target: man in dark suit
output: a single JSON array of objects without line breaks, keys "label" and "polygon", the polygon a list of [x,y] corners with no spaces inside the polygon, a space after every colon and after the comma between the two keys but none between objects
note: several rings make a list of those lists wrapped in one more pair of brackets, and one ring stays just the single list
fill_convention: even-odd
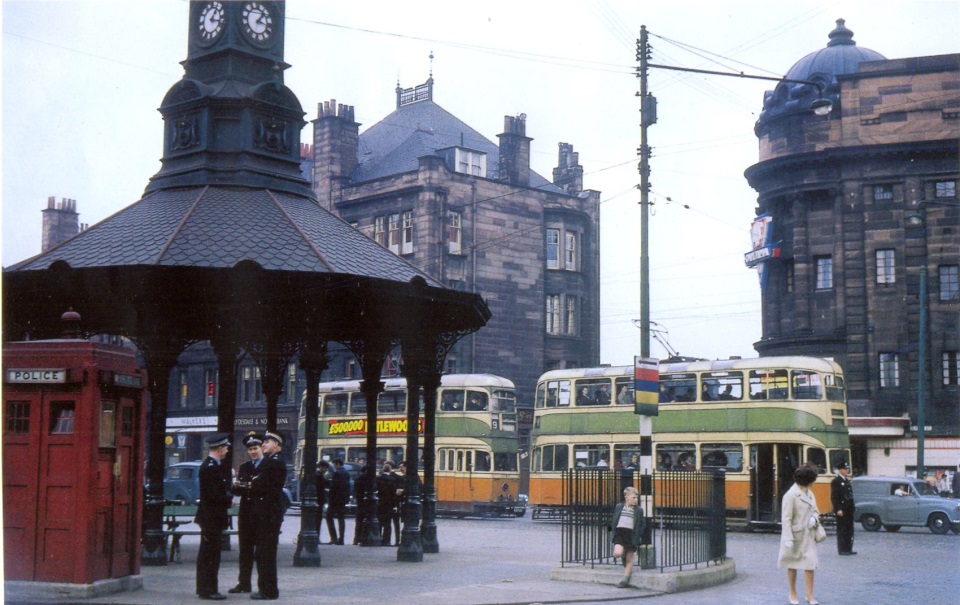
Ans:
[{"label": "man in dark suit", "polygon": [[376,482],[378,497],[378,508],[377,513],[382,534],[382,545],[389,547],[392,543],[392,527],[395,516],[395,511],[397,504],[397,490],[401,488],[401,479],[393,471],[392,463],[388,461],[383,464],[382,471],[378,476]]},{"label": "man in dark suit", "polygon": [[218,433],[207,440],[209,454],[200,467],[198,476],[200,492],[199,504],[195,521],[201,528],[200,543],[196,567],[196,592],[200,599],[209,600],[223,600],[227,598],[218,591],[218,576],[221,554],[222,533],[228,526],[228,510],[232,502],[229,485],[220,467],[223,460],[227,459],[230,445],[228,435]]},{"label": "man in dark suit", "polygon": [[277,569],[277,551],[280,529],[283,519],[283,487],[287,476],[286,466],[280,456],[283,440],[282,436],[275,432],[267,431],[263,437],[263,460],[258,467],[257,474],[251,479],[250,492],[256,524],[255,557],[258,579],[258,591],[250,595],[252,600],[276,600],[279,596]]},{"label": "man in dark suit", "polygon": [[831,481],[831,503],[837,519],[837,539],[838,551],[840,555],[857,555],[856,551],[852,551],[853,545],[854,523],[853,519],[855,506],[852,485],[849,479],[849,468],[847,462],[842,462],[836,466],[837,476]]},{"label": "man in dark suit", "polygon": [[256,538],[257,518],[254,513],[252,498],[250,492],[251,482],[258,472],[258,467],[263,458],[262,447],[263,439],[252,431],[242,441],[250,459],[239,466],[236,480],[233,485],[233,494],[240,496],[238,519],[239,561],[239,569],[238,582],[236,586],[228,590],[228,593],[250,593],[252,589],[251,577],[254,560]]},{"label": "man in dark suit", "polygon": [[[344,545],[345,511],[350,495],[350,473],[344,469],[344,462],[340,459],[333,459],[334,470],[331,479],[327,510],[327,523],[328,531],[331,537],[331,544]],[[338,520],[336,529],[334,525],[334,519]]]}]

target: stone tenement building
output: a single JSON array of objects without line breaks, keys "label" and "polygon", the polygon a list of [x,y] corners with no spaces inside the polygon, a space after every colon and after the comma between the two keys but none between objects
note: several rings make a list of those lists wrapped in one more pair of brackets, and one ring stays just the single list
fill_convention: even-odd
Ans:
[{"label": "stone tenement building", "polygon": [[[770,215],[780,257],[769,260],[762,295],[762,339],[754,345],[761,355],[812,355],[836,358],[846,371],[854,465],[858,471],[901,475],[916,470],[919,372],[927,372],[925,464],[927,473],[956,468],[960,458],[960,389],[958,385],[958,352],[960,348],[960,209],[956,190],[960,173],[960,54],[887,60],[877,52],[855,46],[852,32],[839,20],[826,48],[806,56],[794,65],[785,78],[819,82],[834,105],[829,116],[815,116],[806,109],[817,96],[816,86],[784,82],[768,93],[755,130],[760,142],[760,161],[746,171],[746,177],[759,194],[758,215]],[[928,271],[928,354],[926,367],[919,367],[920,266]]]},{"label": "stone tenement building", "polygon": [[[483,330],[460,341],[447,358],[449,372],[498,374],[514,381],[518,392],[518,405],[532,406],[536,379],[547,369],[596,365],[599,361],[599,192],[583,190],[583,170],[571,145],[560,142],[558,163],[549,182],[530,168],[531,138],[526,136],[526,115],[507,116],[497,145],[433,102],[433,79],[412,89],[397,88],[396,110],[360,134],[352,106],[321,102],[314,125],[313,187],[319,202],[372,239],[452,288],[482,294],[494,317]],[[333,376],[338,372],[333,361],[326,374]],[[349,359],[344,358],[343,375],[349,374]]]}]

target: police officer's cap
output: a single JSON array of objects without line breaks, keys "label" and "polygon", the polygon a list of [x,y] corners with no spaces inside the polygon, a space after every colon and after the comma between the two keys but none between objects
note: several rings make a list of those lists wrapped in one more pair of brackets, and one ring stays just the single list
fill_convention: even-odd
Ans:
[{"label": "police officer's cap", "polygon": [[282,436],[278,433],[270,431],[266,431],[263,436],[264,441],[269,439],[274,441],[282,446],[284,441]]},{"label": "police officer's cap", "polygon": [[253,431],[251,431],[243,438],[242,442],[244,446],[248,448],[254,446],[260,446],[263,442],[263,438]]},{"label": "police officer's cap", "polygon": [[847,462],[840,462],[836,467],[837,470],[848,470],[849,468]]},{"label": "police officer's cap", "polygon": [[230,442],[229,435],[224,433],[219,433],[213,435],[206,440],[207,445],[209,449],[214,449],[218,448],[222,446],[229,446]]}]

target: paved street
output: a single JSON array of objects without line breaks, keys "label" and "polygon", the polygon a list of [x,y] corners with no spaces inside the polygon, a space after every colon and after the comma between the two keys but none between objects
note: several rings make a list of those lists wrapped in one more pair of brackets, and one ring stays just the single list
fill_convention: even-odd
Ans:
[{"label": "paved street", "polygon": [[[612,585],[620,578],[618,568],[597,573],[609,582],[604,584],[554,581],[549,578],[560,558],[560,526],[523,519],[440,519],[441,555],[424,555],[424,563],[398,563],[395,548],[361,548],[353,546],[321,546],[322,567],[311,569],[294,568],[291,563],[300,518],[292,515],[285,520],[280,552],[280,602],[291,604],[379,604],[455,605],[564,603],[610,603],[640,600],[653,604],[750,605],[784,605],[787,601],[784,574],[775,564],[778,537],[774,534],[729,533],[727,550],[736,563],[737,577],[729,584],[698,591],[667,595],[636,589],[619,589]],[[816,595],[823,605],[901,605],[907,601],[934,605],[957,605],[960,585],[960,535],[935,536],[925,529],[903,529],[897,534],[856,532],[857,557],[838,557],[833,535],[821,546]],[[194,594],[194,565],[197,547],[196,537],[184,539],[183,563],[143,568],[144,590],[84,602],[119,605],[199,603]],[[237,552],[225,552],[219,580],[222,593],[236,582]],[[230,595],[227,602],[250,602],[246,595]],[[352,520],[348,520],[348,536],[352,536]]]}]

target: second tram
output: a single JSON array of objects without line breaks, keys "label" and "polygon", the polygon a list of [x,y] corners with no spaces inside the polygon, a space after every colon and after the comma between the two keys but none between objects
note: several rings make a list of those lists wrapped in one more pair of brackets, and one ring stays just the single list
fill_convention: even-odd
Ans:
[{"label": "second tram", "polygon": [[[653,471],[726,470],[726,501],[728,522],[732,525],[762,526],[778,524],[780,499],[793,482],[793,472],[801,463],[811,462],[822,471],[812,488],[822,509],[829,510],[829,483],[839,462],[849,462],[849,441],[843,369],[833,360],[809,357],[772,357],[766,358],[660,363],[659,414],[653,418]],[[529,500],[535,514],[562,505],[561,472],[569,468],[584,467],[639,470],[638,418],[633,412],[633,366],[555,370],[543,374],[538,382],[535,403]]]}]

